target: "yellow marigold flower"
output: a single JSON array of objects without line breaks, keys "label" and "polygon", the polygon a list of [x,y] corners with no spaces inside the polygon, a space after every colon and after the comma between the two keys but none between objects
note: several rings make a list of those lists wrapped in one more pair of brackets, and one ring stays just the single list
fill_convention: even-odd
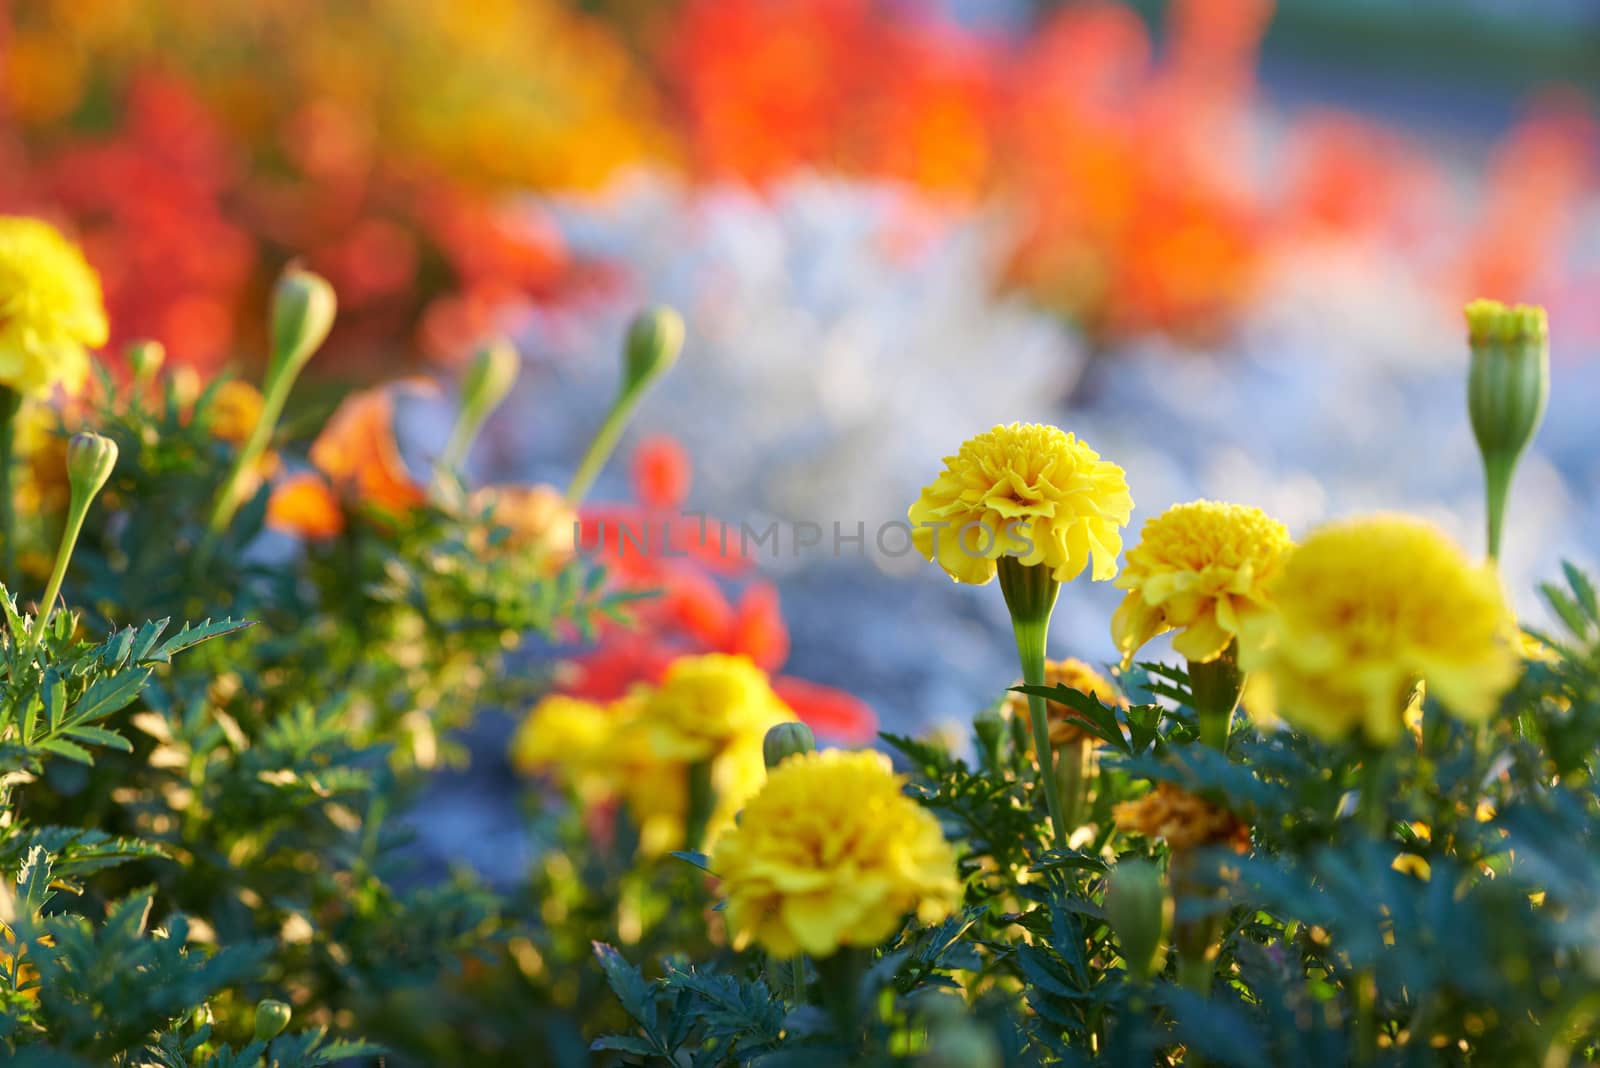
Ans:
[{"label": "yellow marigold flower", "polygon": [[916,548],[958,582],[985,584],[995,576],[997,559],[1010,554],[1026,565],[1047,567],[1057,581],[1071,581],[1088,566],[1095,581],[1113,578],[1121,545],[1120,528],[1130,520],[1133,504],[1122,468],[1106,460],[1074,435],[1053,426],[1015,423],[996,427],[965,442],[956,455],[944,458],[945,468],[908,510]]},{"label": "yellow marigold flower", "polygon": [[262,414],[264,399],[256,387],[240,379],[228,379],[218,385],[213,393],[208,411],[211,431],[217,439],[241,446],[253,431]]},{"label": "yellow marigold flower", "polygon": [[727,902],[726,917],[737,949],[754,942],[776,957],[792,957],[804,952],[827,958],[842,946],[873,947],[895,933],[912,911],[926,924],[947,917],[961,898],[954,853],[934,816],[905,796],[887,758],[878,753],[831,750],[794,756],[772,771],[764,787],[747,803],[737,825],[718,840],[709,866],[721,879]]},{"label": "yellow marigold flower", "polygon": [[1175,852],[1225,843],[1241,853],[1249,847],[1249,828],[1233,814],[1169,782],[1159,782],[1153,791],[1138,799],[1117,804],[1113,810],[1113,819],[1118,829],[1126,833],[1163,838]]},{"label": "yellow marigold flower", "polygon": [[57,516],[64,514],[69,496],[66,457],[69,419],[48,402],[29,402],[20,407],[16,422],[16,451],[21,461],[17,491],[17,505],[22,514]]},{"label": "yellow marigold flower", "polygon": [[1182,631],[1173,641],[1173,648],[1191,662],[1208,662],[1220,656],[1240,632],[1241,621],[1268,608],[1267,586],[1279,571],[1292,545],[1286,527],[1255,507],[1201,500],[1173,506],[1144,524],[1139,543],[1127,552],[1126,563],[1114,585],[1129,591],[1112,618],[1112,635],[1126,662],[1150,639],[1168,630]]},{"label": "yellow marigold flower", "polygon": [[81,392],[88,374],[88,348],[105,345],[109,331],[99,280],[78,249],[47,223],[31,218],[0,215],[0,384],[24,394],[40,394],[59,383],[71,394]]},{"label": "yellow marigold flower", "polygon": [[759,765],[762,736],[773,725],[796,718],[792,710],[773,692],[766,674],[746,657],[716,653],[680,658],[672,663],[658,687],[644,696],[639,712],[641,723],[658,758],[688,762],[712,759],[734,743],[753,739]]},{"label": "yellow marigold flower", "polygon": [[[1094,697],[1106,705],[1126,707],[1127,701],[1110,682],[1086,663],[1075,658],[1046,661],[1044,685],[1063,685]],[[1050,746],[1058,749],[1085,739],[1098,744],[1098,739],[1082,730],[1075,712],[1059,704],[1052,703],[1048,706]],[[1006,698],[1006,708],[1012,716],[1021,717],[1031,732],[1031,717],[1026,696],[1013,692]]]},{"label": "yellow marigold flower", "polygon": [[1427,692],[1462,719],[1486,720],[1519,670],[1514,623],[1496,574],[1490,567],[1471,563],[1445,534],[1427,523],[1405,516],[1378,516],[1324,526],[1292,553],[1272,591],[1277,609],[1250,622],[1240,661],[1246,670],[1261,669],[1264,684],[1251,694],[1293,725],[1328,738],[1359,732],[1371,743],[1389,744],[1402,732],[1404,711],[1418,677],[1426,682]]},{"label": "yellow marigold flower", "polygon": [[[652,738],[639,715],[645,702],[637,695],[622,704],[632,707],[632,718],[619,727],[614,754],[614,780],[640,836],[639,852],[651,857],[684,847],[690,804],[688,762],[663,758],[652,742]],[[766,772],[761,745],[761,732],[733,737],[710,762],[710,778],[715,801],[704,831],[704,841],[711,842],[732,826],[742,806],[764,784]]]},{"label": "yellow marigold flower", "polygon": [[587,801],[601,800],[612,792],[613,778],[611,771],[613,740],[618,728],[619,715],[602,705],[561,694],[552,694],[541,699],[515,733],[511,746],[511,758],[517,769],[530,774],[548,774]]}]

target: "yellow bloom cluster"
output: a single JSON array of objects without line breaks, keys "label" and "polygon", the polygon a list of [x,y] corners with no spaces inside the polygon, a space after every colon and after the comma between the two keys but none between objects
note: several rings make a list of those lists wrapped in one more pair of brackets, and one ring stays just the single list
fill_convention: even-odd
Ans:
[{"label": "yellow bloom cluster", "polygon": [[1228,845],[1242,852],[1249,848],[1249,828],[1233,814],[1170,783],[1161,782],[1148,794],[1136,800],[1119,803],[1114,807],[1113,816],[1116,825],[1122,832],[1166,839],[1171,850],[1180,851],[1214,845]]},{"label": "yellow bloom cluster", "polygon": [[1446,535],[1427,523],[1405,516],[1377,516],[1329,525],[1314,533],[1290,557],[1272,592],[1277,610],[1249,621],[1241,647],[1241,667],[1262,673],[1249,697],[1253,707],[1264,705],[1297,727],[1328,738],[1360,733],[1371,743],[1388,744],[1400,735],[1409,694],[1418,677],[1426,681],[1429,693],[1462,718],[1478,721],[1488,718],[1519,669],[1515,627],[1496,573],[1488,566],[1472,564]]},{"label": "yellow bloom cluster", "polygon": [[[1096,698],[1105,704],[1126,706],[1127,702],[1111,683],[1086,663],[1075,658],[1046,661],[1044,684],[1048,686],[1063,685]],[[1058,749],[1085,739],[1096,740],[1079,726],[1076,714],[1062,705],[1050,703],[1048,707],[1048,727],[1051,746]],[[1021,717],[1031,732],[1031,719],[1028,700],[1024,695],[1013,692],[1007,697],[1006,708],[1012,716]]]},{"label": "yellow bloom cluster", "polygon": [[81,392],[89,372],[88,349],[106,344],[109,330],[98,277],[77,249],[49,224],[33,218],[0,216],[0,384],[24,394],[43,394],[59,382],[70,394]]},{"label": "yellow bloom cluster", "polygon": [[1182,632],[1173,641],[1174,650],[1192,662],[1216,660],[1239,634],[1243,621],[1266,610],[1269,584],[1278,573],[1292,545],[1287,528],[1255,507],[1202,500],[1176,505],[1145,523],[1138,545],[1128,551],[1126,565],[1114,584],[1128,592],[1112,619],[1112,636],[1126,663],[1148,640],[1170,629]]},{"label": "yellow bloom cluster", "polygon": [[1122,545],[1120,530],[1130,519],[1133,505],[1123,470],[1068,432],[1046,425],[1016,423],[995,428],[966,441],[908,511],[915,545],[926,558],[939,564],[955,581],[983,585],[994,577],[1000,557],[1015,556],[1023,565],[1047,567],[1057,581],[1068,582],[1090,566],[1093,580],[1112,578]]},{"label": "yellow bloom cluster", "polygon": [[772,690],[766,674],[746,657],[715,653],[678,659],[669,667],[659,687],[645,695],[640,713],[654,751],[660,758],[690,761],[709,759],[740,740],[754,738],[758,746],[768,727],[795,718],[793,713]]},{"label": "yellow bloom cluster", "polygon": [[737,826],[719,838],[709,866],[722,880],[728,924],[738,949],[753,942],[777,957],[792,957],[802,952],[825,958],[843,946],[873,947],[892,935],[911,912],[926,924],[944,919],[959,902],[961,891],[953,851],[934,816],[902,793],[901,782],[882,753],[830,751],[792,756],[772,772],[765,786],[747,803]]},{"label": "yellow bloom cluster", "polygon": [[715,800],[706,828],[708,841],[731,823],[741,804],[760,787],[765,775],[761,739],[772,725],[794,719],[794,713],[774,694],[764,673],[744,657],[709,654],[679,659],[672,664],[659,687],[641,687],[608,706],[559,694],[543,698],[519,729],[512,743],[512,760],[524,772],[549,775],[588,805],[618,800],[626,804],[640,834],[640,851],[652,855],[683,847],[690,803],[689,766],[706,761]]}]

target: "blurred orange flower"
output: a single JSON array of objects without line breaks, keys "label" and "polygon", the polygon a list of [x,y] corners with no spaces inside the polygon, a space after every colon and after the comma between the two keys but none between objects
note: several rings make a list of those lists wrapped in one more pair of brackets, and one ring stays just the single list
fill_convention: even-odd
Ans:
[{"label": "blurred orange flower", "polygon": [[[313,538],[330,536],[343,529],[343,514],[351,507],[369,507],[388,514],[402,513],[421,504],[426,498],[425,488],[411,475],[394,436],[394,407],[397,385],[392,383],[355,392],[346,397],[316,438],[308,455],[317,472],[281,480],[269,502],[268,523],[273,527]],[[411,389],[432,384],[406,383]]]}]

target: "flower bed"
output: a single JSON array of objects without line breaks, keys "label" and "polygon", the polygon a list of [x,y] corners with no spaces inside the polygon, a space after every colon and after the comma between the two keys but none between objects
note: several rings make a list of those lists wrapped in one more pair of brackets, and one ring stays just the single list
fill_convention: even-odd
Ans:
[{"label": "flower bed", "polygon": [[[665,307],[641,313],[626,330],[615,393],[567,485],[470,484],[461,472],[488,418],[513,390],[520,361],[502,343],[483,346],[460,378],[451,431],[423,478],[394,438],[395,405],[441,387],[413,379],[350,393],[318,423],[282,418],[297,380],[335,323],[335,290],[318,275],[292,268],[274,288],[268,366],[260,385],[169,370],[156,343],[132,346],[120,381],[89,355],[108,335],[96,277],[73,245],[36,219],[0,218],[0,280],[8,316],[0,343],[0,556],[7,592],[0,732],[6,819],[0,837],[0,1040],[11,1063],[218,1066],[360,1063],[961,1064],[1569,1063],[1590,1045],[1593,771],[1600,744],[1600,604],[1576,567],[1540,591],[1560,630],[1520,629],[1500,573],[1519,460],[1542,421],[1552,376],[1544,311],[1480,301],[1468,306],[1468,419],[1483,456],[1488,559],[1481,561],[1428,521],[1397,514],[1357,516],[1296,533],[1257,508],[1199,500],[1159,510],[1124,546],[1139,482],[1077,435],[1045,424],[1001,424],[956,448],[907,511],[909,544],[959,584],[999,586],[1022,683],[996,676],[963,741],[883,733],[885,749],[817,748],[816,735],[860,746],[874,714],[850,696],[775,674],[788,650],[772,592],[722,547],[728,526],[681,514],[690,470],[672,443],[652,440],[634,459],[636,503],[585,502],[625,425],[678,359],[684,324]],[[527,781],[532,870],[507,882],[415,871],[403,818],[440,768],[461,763],[457,731],[487,706],[528,707],[510,756]],[[1104,667],[1045,658],[1053,610],[1096,581],[1119,588],[1122,604],[1100,621],[1121,659]],[[530,635],[565,656],[530,672],[507,654]],[[1141,659],[1164,633],[1178,659]]]}]

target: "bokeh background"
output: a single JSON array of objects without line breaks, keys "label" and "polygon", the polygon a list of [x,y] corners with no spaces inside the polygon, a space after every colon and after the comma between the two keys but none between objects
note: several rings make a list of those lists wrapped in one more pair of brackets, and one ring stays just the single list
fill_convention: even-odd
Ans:
[{"label": "bokeh background", "polygon": [[[1022,0],[272,0],[13,0],[0,15],[0,211],[44,213],[72,230],[104,276],[117,342],[153,336],[203,374],[258,365],[266,287],[285,261],[300,257],[338,286],[342,321],[315,371],[330,383],[454,372],[479,340],[498,332],[519,343],[526,371],[472,462],[482,477],[560,480],[581,452],[611,395],[625,318],[646,301],[678,305],[690,325],[685,357],[647,405],[597,496],[647,516],[702,510],[734,524],[819,523],[823,546],[755,560],[676,563],[654,575],[668,593],[648,635],[589,653],[577,683],[601,691],[668,646],[732,648],[865,701],[896,730],[967,718],[1013,673],[998,595],[956,588],[914,557],[832,552],[831,531],[894,521],[961,439],[998,421],[1048,419],[1076,431],[1127,468],[1141,520],[1176,501],[1211,495],[1262,505],[1300,532],[1331,516],[1387,508],[1424,513],[1481,548],[1480,474],[1463,404],[1463,302],[1475,296],[1546,303],[1552,315],[1555,385],[1548,419],[1515,489],[1504,570],[1522,608],[1536,619],[1531,585],[1568,557],[1594,564],[1600,523],[1600,178],[1595,103],[1600,84],[1600,5],[1580,0],[1201,0],[1033,3]],[[1114,590],[1081,582],[1064,592],[1052,652],[1108,660]],[[403,437],[420,462],[439,447],[451,413],[420,401],[401,409]]]}]

